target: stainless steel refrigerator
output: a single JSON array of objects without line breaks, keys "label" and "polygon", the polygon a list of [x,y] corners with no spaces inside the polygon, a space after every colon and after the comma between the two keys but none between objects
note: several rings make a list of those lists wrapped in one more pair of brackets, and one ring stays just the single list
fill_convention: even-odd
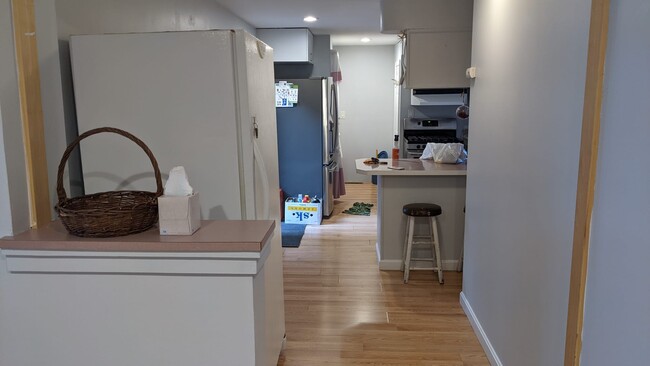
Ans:
[{"label": "stainless steel refrigerator", "polygon": [[[284,314],[278,173],[273,56],[272,49],[246,32],[238,30],[212,30],[203,31],[92,35],[72,36],[70,45],[77,118],[80,133],[96,127],[111,126],[127,130],[142,139],[153,152],[163,173],[178,165],[185,166],[191,185],[199,192],[203,219],[271,219],[277,222],[266,267],[265,330],[260,332],[260,346],[268,350],[269,359],[277,359],[284,335]],[[155,190],[152,167],[146,155],[133,143],[116,135],[102,134],[84,141],[80,147],[86,193],[115,190]]]},{"label": "stainless steel refrigerator", "polygon": [[289,107],[277,107],[277,124],[279,171],[280,188],[284,191],[285,195],[294,197],[300,194],[320,197],[322,201],[323,216],[330,216],[333,210],[333,173],[337,166],[334,156],[338,134],[337,127],[336,98],[332,96],[333,90],[330,81],[326,78],[314,78],[310,79],[284,79],[275,81],[289,83],[298,89],[298,102]]}]

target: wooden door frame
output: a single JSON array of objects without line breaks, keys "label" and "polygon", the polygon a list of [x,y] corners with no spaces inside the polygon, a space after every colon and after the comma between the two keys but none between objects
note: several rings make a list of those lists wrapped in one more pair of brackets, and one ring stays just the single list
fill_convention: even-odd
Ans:
[{"label": "wooden door frame", "polygon": [[40,82],[40,74],[36,35],[36,24],[33,0],[11,0],[12,16],[14,35],[21,115],[25,150],[28,190],[29,194],[31,227],[36,227],[44,225],[51,221],[51,214],[44,130]]},{"label": "wooden door frame", "polygon": [[564,362],[564,366],[579,366],[581,353],[584,310],[591,225],[595,189],[600,127],[600,116],[602,108],[602,95],[607,44],[610,0],[592,0],[588,49],[580,151],[574,229],[572,258]]}]

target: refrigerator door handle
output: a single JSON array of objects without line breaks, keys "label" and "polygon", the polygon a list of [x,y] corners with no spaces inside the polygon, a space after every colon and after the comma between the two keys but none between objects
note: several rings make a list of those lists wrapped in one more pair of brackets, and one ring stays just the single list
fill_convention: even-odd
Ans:
[{"label": "refrigerator door handle", "polygon": [[326,167],[331,170],[332,169],[333,169],[338,165],[336,161],[334,160],[332,160],[332,156],[331,155],[329,156],[330,160],[326,163],[322,164],[323,167]]},{"label": "refrigerator door handle", "polygon": [[254,138],[253,143],[253,152],[254,160],[257,165],[260,172],[262,184],[262,192],[264,193],[263,202],[263,217],[256,217],[256,219],[270,219],[269,194],[269,189],[270,187],[266,167],[263,158],[256,140]]},{"label": "refrigerator door handle", "polygon": [[336,161],[332,161],[328,164],[327,164],[323,166],[327,167],[327,171],[330,173],[334,171],[335,171],[338,166],[337,162]]}]

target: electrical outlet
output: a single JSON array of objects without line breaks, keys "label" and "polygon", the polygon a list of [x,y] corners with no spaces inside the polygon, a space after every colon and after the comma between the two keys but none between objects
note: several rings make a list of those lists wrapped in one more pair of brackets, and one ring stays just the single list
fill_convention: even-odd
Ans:
[{"label": "electrical outlet", "polygon": [[346,112],[344,111],[340,111],[339,114],[339,118],[341,119],[345,119],[346,117]]}]

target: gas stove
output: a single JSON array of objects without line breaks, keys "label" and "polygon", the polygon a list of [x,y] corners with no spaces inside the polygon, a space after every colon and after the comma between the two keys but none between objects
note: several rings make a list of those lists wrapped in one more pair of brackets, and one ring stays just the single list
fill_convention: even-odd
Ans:
[{"label": "gas stove", "polygon": [[462,142],[454,136],[439,136],[415,135],[410,136],[405,136],[407,143],[406,145],[407,151],[412,150],[418,150],[423,151],[427,143],[451,143]]},{"label": "gas stove", "polygon": [[451,118],[429,119],[421,119],[412,118],[404,120],[404,146],[407,158],[419,158],[428,143],[452,143],[463,142],[457,138],[456,126],[456,120]]}]

